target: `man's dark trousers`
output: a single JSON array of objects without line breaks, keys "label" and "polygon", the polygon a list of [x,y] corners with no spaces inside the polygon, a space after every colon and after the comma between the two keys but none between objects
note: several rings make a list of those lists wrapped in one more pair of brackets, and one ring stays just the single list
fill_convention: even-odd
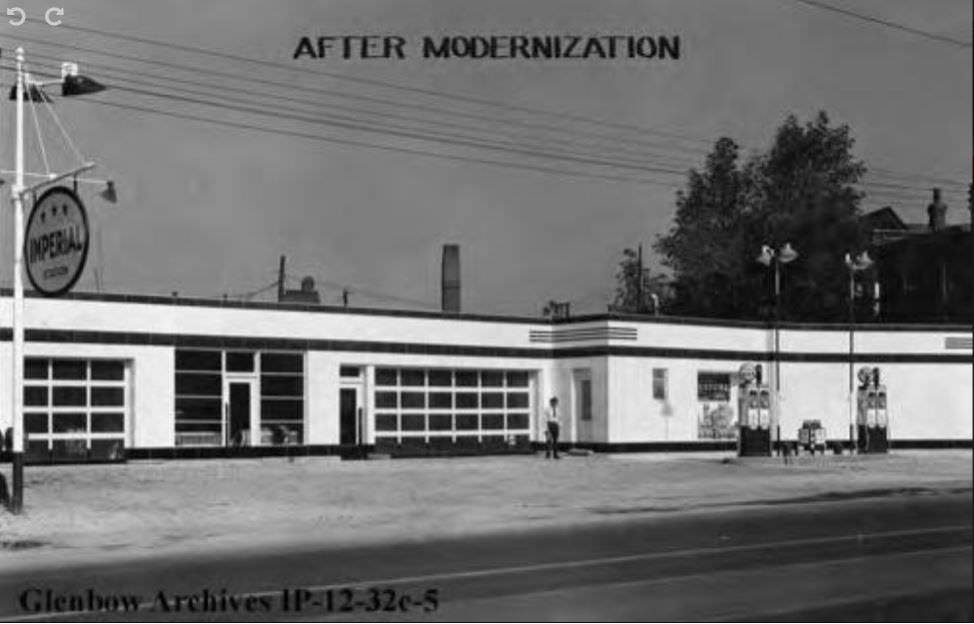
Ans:
[{"label": "man's dark trousers", "polygon": [[559,459],[558,452],[558,448],[559,424],[552,422],[547,423],[548,431],[546,454],[546,459],[553,455],[555,459]]}]

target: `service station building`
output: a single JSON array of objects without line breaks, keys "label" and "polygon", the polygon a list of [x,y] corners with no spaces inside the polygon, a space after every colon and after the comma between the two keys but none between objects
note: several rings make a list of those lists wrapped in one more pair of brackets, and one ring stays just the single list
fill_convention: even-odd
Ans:
[{"label": "service station building", "polygon": [[[760,364],[768,377],[779,371],[780,400],[773,435],[792,440],[805,419],[821,420],[830,441],[850,441],[850,326],[781,325],[775,353],[774,328],[768,324],[604,315],[559,320],[138,296],[78,295],[55,299],[28,297],[25,303],[26,333],[24,410],[27,460],[37,462],[276,454],[353,454],[366,451],[402,455],[524,451],[543,440],[544,408],[557,396],[564,442],[597,450],[733,449],[739,421],[739,371],[744,363]],[[972,445],[972,351],[970,327],[862,325],[855,328],[851,366],[879,368],[887,394],[888,429],[892,447]],[[10,375],[0,375],[0,427],[11,427]],[[9,368],[11,348],[9,327],[2,330],[1,367]],[[10,319],[10,298],[0,299],[0,319]]]}]

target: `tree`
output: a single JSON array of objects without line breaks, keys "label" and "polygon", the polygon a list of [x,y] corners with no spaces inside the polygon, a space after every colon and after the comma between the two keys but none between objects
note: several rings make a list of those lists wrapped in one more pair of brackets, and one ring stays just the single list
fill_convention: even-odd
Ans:
[{"label": "tree", "polygon": [[824,111],[803,127],[793,115],[779,127],[770,150],[740,163],[737,145],[729,138],[718,139],[702,171],[690,171],[686,189],[677,193],[677,208],[673,228],[657,239],[655,248],[674,275],[674,311],[686,315],[760,319],[770,317],[773,306],[772,272],[754,261],[764,243],[776,248],[789,241],[800,253],[800,259],[782,270],[781,313],[785,319],[831,321],[844,320],[846,312],[847,273],[843,263],[844,253],[863,247],[858,222],[858,203],[862,195],[854,187],[866,169],[852,154],[853,141],[848,125],[832,127]]},{"label": "tree", "polygon": [[650,270],[642,265],[641,250],[626,248],[623,252],[623,258],[620,262],[618,271],[616,275],[617,289],[613,303],[609,306],[610,311],[626,313],[659,313],[658,307],[666,296],[666,282],[664,276],[659,274],[653,275]]}]

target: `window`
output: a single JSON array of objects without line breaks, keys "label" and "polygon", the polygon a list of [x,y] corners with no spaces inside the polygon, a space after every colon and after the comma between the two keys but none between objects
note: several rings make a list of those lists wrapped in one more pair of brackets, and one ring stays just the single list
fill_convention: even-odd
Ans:
[{"label": "window", "polygon": [[254,372],[254,352],[236,352],[230,351],[225,354],[226,360],[226,370],[229,372]]},{"label": "window", "polygon": [[175,445],[180,446],[186,445],[199,446],[218,446],[223,444],[223,409],[222,405],[223,355],[219,350],[203,350],[177,349],[175,355]]},{"label": "window", "polygon": [[667,400],[667,379],[668,373],[667,369],[661,368],[654,368],[652,372],[652,378],[653,398],[659,400]]},{"label": "window", "polygon": [[304,439],[304,355],[300,353],[261,352],[259,356],[260,376],[260,436],[262,444],[302,444]]},{"label": "window", "polygon": [[460,369],[378,368],[375,372],[374,404],[376,409],[375,428],[377,441],[402,443],[404,439],[418,440],[432,444],[452,444],[462,440],[474,442],[516,440],[523,443],[530,437],[531,411],[530,372],[526,371]]},{"label": "window", "polygon": [[580,379],[579,385],[580,419],[584,421],[592,421],[592,383],[590,379]]},{"label": "window", "polygon": [[341,378],[359,378],[361,375],[361,371],[360,367],[356,366],[340,366],[339,374]]},{"label": "window", "polygon": [[729,401],[730,397],[730,373],[723,373],[698,372],[698,399],[702,401]]},{"label": "window", "polygon": [[102,360],[26,358],[23,394],[25,431],[28,437],[27,453],[45,456],[53,451],[54,458],[59,460],[118,459],[123,449],[126,431],[127,391],[126,363],[122,360]]},{"label": "window", "polygon": [[[263,443],[301,444],[304,436],[304,354],[299,352],[276,352],[232,351],[200,349],[177,349],[175,355],[175,441],[177,446],[223,446],[226,442],[223,387],[226,373],[245,374],[259,381],[259,404],[252,408],[260,413],[259,433],[251,434],[250,441]],[[90,396],[91,406],[103,406],[117,411],[118,393],[93,389]],[[104,366],[98,373],[105,376],[116,374]]]}]

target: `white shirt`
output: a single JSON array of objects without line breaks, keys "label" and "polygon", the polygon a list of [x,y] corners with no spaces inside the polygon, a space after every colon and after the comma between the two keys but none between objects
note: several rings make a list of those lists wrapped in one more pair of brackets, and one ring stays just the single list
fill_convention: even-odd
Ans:
[{"label": "white shirt", "polygon": [[545,409],[546,422],[551,423],[560,424],[560,417],[557,411],[557,407],[553,408],[549,407]]}]

